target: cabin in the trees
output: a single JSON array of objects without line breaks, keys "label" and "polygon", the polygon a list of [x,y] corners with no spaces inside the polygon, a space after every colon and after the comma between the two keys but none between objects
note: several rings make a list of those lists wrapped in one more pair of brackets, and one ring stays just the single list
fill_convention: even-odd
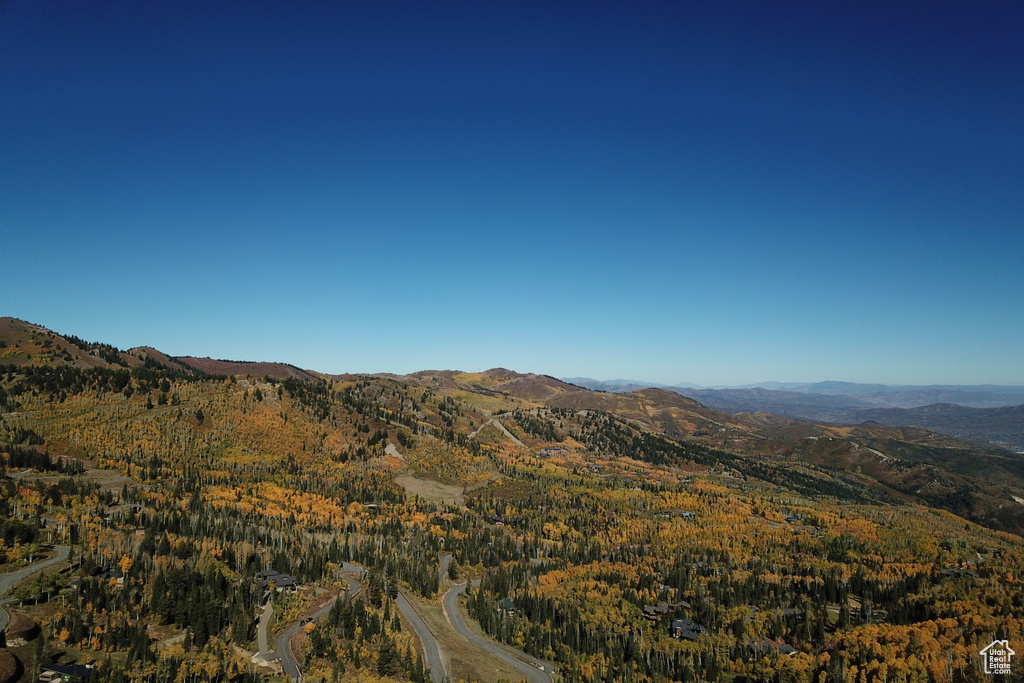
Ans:
[{"label": "cabin in the trees", "polygon": [[693,608],[685,599],[678,602],[669,602],[665,600],[654,605],[643,605],[643,617],[648,621],[655,622],[661,617],[681,607],[688,611]]},{"label": "cabin in the trees", "polygon": [[265,590],[269,590],[272,584],[278,593],[286,590],[291,591],[297,590],[297,584],[295,578],[288,574],[279,573],[272,569],[266,569],[257,573],[254,580]]},{"label": "cabin in the trees", "polygon": [[41,683],[65,682],[76,683],[89,680],[93,672],[92,666],[88,665],[71,664],[67,665],[57,665],[41,666],[41,673],[38,679]]},{"label": "cabin in the trees", "polygon": [[653,621],[658,620],[661,616],[666,615],[680,607],[688,611],[692,608],[689,602],[683,601],[676,602],[671,604],[666,601],[662,601],[654,605],[644,605],[642,609],[644,618]]},{"label": "cabin in the trees", "polygon": [[798,651],[792,645],[786,644],[777,645],[768,640],[754,641],[749,646],[752,653],[757,654],[768,654],[772,652],[776,652],[781,655],[788,656],[793,656]]},{"label": "cabin in the trees", "polygon": [[655,513],[665,518],[669,519],[676,517],[689,520],[695,519],[698,515],[692,511],[663,510]]},{"label": "cabin in the trees", "polygon": [[122,573],[109,568],[101,568],[97,575],[97,579],[108,582],[110,581],[114,581],[119,585],[123,585],[125,580],[124,576]]},{"label": "cabin in the trees", "polygon": [[669,604],[663,600],[656,605],[643,605],[643,617],[652,621],[656,620],[661,616],[667,614],[669,611]]},{"label": "cabin in the trees", "polygon": [[958,567],[949,567],[939,570],[938,574],[945,576],[954,576],[960,578],[967,576],[972,577],[977,577],[978,573],[975,570]]},{"label": "cabin in the trees", "polygon": [[669,629],[670,635],[674,638],[695,641],[706,632],[704,627],[695,623],[690,619],[674,619]]}]

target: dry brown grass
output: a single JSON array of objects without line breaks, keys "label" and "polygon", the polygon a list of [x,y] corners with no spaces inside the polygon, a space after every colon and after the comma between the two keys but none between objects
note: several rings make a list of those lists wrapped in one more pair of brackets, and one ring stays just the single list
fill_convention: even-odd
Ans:
[{"label": "dry brown grass", "polygon": [[422,500],[443,505],[450,504],[463,505],[463,487],[454,485],[445,484],[433,480],[406,475],[394,478],[396,482],[405,488],[407,496],[417,495]]},{"label": "dry brown grass", "polygon": [[449,663],[449,676],[452,681],[464,680],[485,683],[495,683],[502,679],[513,681],[522,681],[523,677],[514,668],[474,646],[459,635],[447,621],[439,604],[427,604],[417,600],[415,604],[416,609],[436,638],[441,649]]},{"label": "dry brown grass", "polygon": [[18,669],[18,662],[14,655],[6,650],[0,650],[0,683],[6,683],[13,680]]}]

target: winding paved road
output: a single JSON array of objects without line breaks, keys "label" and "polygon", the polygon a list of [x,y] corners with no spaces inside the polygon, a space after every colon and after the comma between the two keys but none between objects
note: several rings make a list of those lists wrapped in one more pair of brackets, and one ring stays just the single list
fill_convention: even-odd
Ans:
[{"label": "winding paved road", "polygon": [[470,434],[468,438],[474,438],[489,424],[493,424],[510,440],[519,446],[526,447],[524,443],[517,438],[499,421],[495,418],[492,419],[482,425],[475,431]]},{"label": "winding paved road", "polygon": [[[440,648],[434,635],[429,629],[422,617],[416,612],[412,604],[403,593],[399,592],[396,603],[403,616],[415,632],[424,649],[424,665],[430,670],[431,678],[434,683],[442,683],[446,680],[448,668],[445,664],[446,657]],[[366,569],[356,564],[345,562],[342,565],[344,570],[357,573],[361,576],[365,576]]]},{"label": "winding paved road", "polygon": [[417,634],[423,646],[425,659],[424,665],[430,670],[431,679],[435,683],[443,683],[447,678],[446,672],[448,668],[444,662],[445,658],[435,637],[426,624],[403,593],[399,592],[396,603],[409,624]]},{"label": "winding paved road", "polygon": [[[283,671],[293,680],[302,680],[301,670],[292,653],[290,646],[290,641],[299,631],[304,624],[300,623],[294,625],[279,635],[273,651],[269,649],[267,634],[270,619],[273,613],[272,601],[268,599],[259,618],[257,637],[259,651],[252,659],[256,663],[280,660]],[[347,599],[351,599],[362,590],[362,586],[359,582],[346,577],[349,587],[347,594]],[[335,601],[333,600],[322,608],[309,616],[314,620],[318,619],[329,612]]]},{"label": "winding paved road", "polygon": [[504,645],[481,637],[472,632],[466,624],[459,610],[457,599],[460,594],[464,592],[467,583],[455,585],[445,594],[443,601],[444,612],[449,622],[458,633],[474,645],[484,650],[512,666],[527,678],[530,683],[551,683],[552,677],[546,672],[555,670],[554,664],[541,661],[526,654]]},{"label": "winding paved road", "polygon": [[[275,645],[275,655],[280,661],[284,672],[294,681],[302,681],[301,671],[298,664],[295,660],[290,645],[291,639],[305,626],[301,622],[293,625],[278,636]],[[308,617],[314,620],[318,619],[328,613],[335,602],[336,598]]]},{"label": "winding paved road", "polygon": [[[69,548],[64,546],[54,546],[58,553],[54,557],[37,563],[16,572],[0,575],[0,596],[6,593],[10,588],[23,579],[43,569],[65,560],[68,556],[69,552]],[[0,608],[0,631],[6,629],[9,622],[9,616],[6,611]]]},{"label": "winding paved road", "polygon": [[[551,683],[552,679],[547,672],[554,671],[554,665],[536,659],[505,645],[482,638],[471,631],[466,624],[458,608],[457,599],[467,586],[463,583],[450,588],[443,598],[443,610],[448,621],[457,632],[468,641],[512,666],[526,677],[530,683]],[[433,683],[442,683],[447,680],[446,656],[439,646],[436,638],[404,593],[399,592],[396,603],[406,621],[415,632],[424,649],[424,664],[429,669]],[[260,651],[254,659],[266,661],[279,659],[284,671],[293,681],[302,681],[300,669],[292,654],[289,643],[302,627],[301,623],[292,626],[278,636],[273,653],[268,651],[266,630],[272,611],[269,601],[260,618],[258,630],[258,640]],[[446,585],[446,577],[451,555],[441,557],[439,576],[442,586]],[[347,599],[353,599],[364,587],[357,581],[346,577],[349,587]],[[366,568],[346,561],[342,566],[343,570],[365,577]],[[315,620],[326,614],[333,605],[333,601],[310,616]]]}]

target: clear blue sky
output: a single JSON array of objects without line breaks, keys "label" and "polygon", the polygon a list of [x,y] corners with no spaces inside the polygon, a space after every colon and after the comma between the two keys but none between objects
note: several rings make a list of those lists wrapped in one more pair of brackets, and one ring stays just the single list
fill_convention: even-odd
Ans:
[{"label": "clear blue sky", "polygon": [[1024,5],[1019,2],[850,3],[796,2],[441,2],[437,3],[81,2],[0,1],[0,313],[122,347],[150,344],[172,354],[287,362],[328,372],[408,372],[429,368],[480,370],[499,365],[525,372],[712,385],[832,379],[892,383],[1024,383]]}]

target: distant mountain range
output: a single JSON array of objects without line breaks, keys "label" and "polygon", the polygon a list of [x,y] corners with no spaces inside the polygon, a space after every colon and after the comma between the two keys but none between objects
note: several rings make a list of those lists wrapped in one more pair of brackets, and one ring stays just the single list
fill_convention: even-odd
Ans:
[{"label": "distant mountain range", "polygon": [[[279,362],[248,362],[172,356],[146,346],[123,350],[11,318],[0,320],[0,442],[20,444],[33,436],[48,448],[67,449],[62,434],[87,432],[120,419],[124,405],[147,424],[156,423],[202,435],[223,428],[226,439],[259,403],[265,416],[309,431],[274,430],[274,442],[311,457],[339,457],[348,451],[305,450],[304,440],[331,427],[351,436],[365,455],[375,449],[385,458],[380,436],[411,432],[425,443],[466,439],[493,448],[516,446],[542,460],[556,451],[574,457],[626,463],[628,468],[672,466],[692,471],[716,471],[746,484],[760,482],[810,496],[825,496],[847,501],[922,504],[941,508],[974,521],[1014,533],[1024,533],[1024,456],[976,440],[1020,442],[1023,407],[974,408],[948,404],[898,409],[877,404],[893,388],[834,383],[835,394],[797,390],[823,387],[707,389],[675,387],[622,390],[647,383],[620,380],[606,384],[578,378],[568,382],[540,374],[525,374],[502,368],[473,372],[427,370],[406,375],[329,375]],[[937,391],[1013,396],[1015,387],[898,387],[930,398]],[[812,411],[829,416],[827,420],[807,419]],[[482,471],[468,470],[463,485]],[[257,448],[245,457],[263,458]],[[946,434],[963,434],[974,442]]]},{"label": "distant mountain range", "polygon": [[1024,451],[1024,386],[978,385],[942,385],[920,386],[865,384],[835,381],[812,383],[791,383],[767,382],[759,386],[711,389],[683,385],[667,386],[628,380],[603,381],[584,378],[574,378],[566,381],[594,390],[621,393],[633,392],[646,387],[663,388],[693,399],[707,406],[730,414],[749,413],[770,413],[795,419],[836,424],[857,424],[873,422],[892,427],[919,426],[943,434],[987,442],[1018,451]]}]

